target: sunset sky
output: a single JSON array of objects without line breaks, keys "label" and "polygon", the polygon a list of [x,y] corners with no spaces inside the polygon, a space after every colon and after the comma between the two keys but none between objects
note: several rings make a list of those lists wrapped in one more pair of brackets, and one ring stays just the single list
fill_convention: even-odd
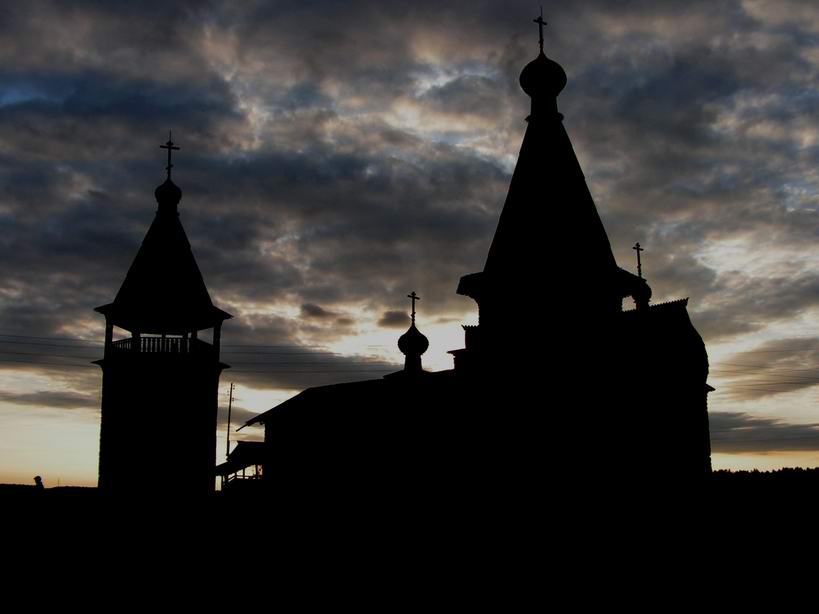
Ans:
[{"label": "sunset sky", "polygon": [[[91,361],[102,357],[103,319],[92,308],[112,301],[155,213],[154,188],[164,180],[165,152],[158,148],[172,128],[176,145],[174,180],[182,189],[181,218],[215,304],[236,316],[222,329],[223,359],[234,366],[222,376],[220,404],[225,417],[229,382],[237,383],[234,422],[242,422],[308,386],[380,376],[402,361],[395,340],[408,325],[408,291],[419,292],[418,325],[431,341],[423,362],[428,370],[452,367],[447,350],[463,347],[462,323],[476,323],[476,304],[454,293],[460,276],[482,269],[524,132],[529,99],[516,84],[521,68],[537,54],[537,5],[523,1],[485,2],[282,2],[47,2],[0,3],[0,482],[30,482],[39,473],[47,486],[96,484],[101,376]],[[711,363],[710,409],[714,468],[819,466],[819,112],[819,6],[814,0],[588,1],[544,5],[546,53],[565,68],[569,82],[557,102],[621,267],[636,271],[633,243],[643,244],[643,271],[654,291],[653,302],[688,297],[690,317],[706,341]],[[157,441],[145,441],[147,455],[185,435],[185,423],[145,408],[144,419],[156,422]],[[508,325],[523,335],[541,297],[533,297],[533,312]],[[248,428],[238,435],[260,439],[261,429]],[[220,422],[219,461],[224,455],[224,425]],[[578,454],[583,454],[584,434],[576,433]]]}]

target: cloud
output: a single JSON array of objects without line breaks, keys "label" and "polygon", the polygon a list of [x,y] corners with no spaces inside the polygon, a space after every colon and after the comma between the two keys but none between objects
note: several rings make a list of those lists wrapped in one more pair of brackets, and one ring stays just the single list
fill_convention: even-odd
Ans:
[{"label": "cloud", "polygon": [[761,453],[791,451],[812,451],[819,450],[819,424],[792,424],[779,419],[761,417],[739,412],[712,412],[710,418],[712,452],[720,453]]},{"label": "cloud", "polygon": [[[102,319],[91,308],[112,300],[154,214],[153,189],[164,177],[161,143],[171,127],[180,146],[173,177],[182,188],[181,218],[215,303],[237,316],[225,326],[223,344],[230,377],[261,389],[289,389],[379,375],[396,366],[362,356],[340,356],[320,344],[409,322],[399,307],[407,290],[418,289],[429,321],[457,323],[476,313],[473,302],[454,294],[459,277],[482,268],[526,123],[530,100],[517,87],[518,73],[537,51],[530,4],[415,2],[412,7],[370,2],[288,2],[244,4],[218,2],[18,3],[2,7],[0,38],[0,333],[102,341]],[[656,301],[690,295],[692,318],[708,342],[729,342],[816,311],[819,287],[810,255],[819,232],[819,131],[815,128],[819,75],[809,3],[790,2],[786,12],[775,2],[594,2],[550,8],[546,52],[564,65],[570,80],[558,103],[621,266],[634,268],[631,247],[638,239],[645,248],[644,265]],[[4,344],[1,349],[30,353],[19,362],[7,352],[1,366],[71,378],[77,397],[51,396],[56,407],[77,401],[99,384],[95,350]],[[740,401],[803,387],[792,375],[815,366],[811,351],[763,364],[756,374],[738,374],[730,388]],[[539,271],[559,269],[565,256],[545,252]]]},{"label": "cloud", "polygon": [[99,397],[95,394],[87,394],[70,391],[48,391],[22,392],[18,393],[6,391],[0,391],[0,401],[18,405],[65,409],[99,409]]},{"label": "cloud", "polygon": [[401,311],[385,311],[382,315],[378,322],[378,326],[393,328],[399,328],[407,326],[409,318],[405,312]]},{"label": "cloud", "polygon": [[[324,385],[367,379],[376,379],[401,368],[398,364],[366,356],[348,356],[314,347],[279,343],[261,344],[261,340],[282,341],[273,328],[259,331],[259,336],[250,335],[244,339],[231,339],[232,343],[222,345],[221,360],[231,366],[222,374],[222,382],[230,381],[257,390],[301,390],[311,386]],[[45,375],[50,383],[47,387],[39,380],[34,383],[23,383],[19,390],[0,391],[0,401],[21,405],[36,405],[61,409],[85,409],[94,412],[99,411],[101,371],[90,361],[102,358],[102,346],[77,341],[45,339],[16,339],[12,342],[7,338],[0,340],[0,375],[4,371],[13,371],[17,377],[25,373]],[[61,390],[53,390],[53,383],[61,384]],[[235,341],[256,341],[250,345]]]},{"label": "cloud", "polygon": [[320,306],[312,303],[306,303],[301,305],[301,315],[305,317],[323,319],[332,318],[336,315],[326,310]]},{"label": "cloud", "polygon": [[[231,438],[234,438],[234,431],[243,424],[257,415],[257,413],[243,408],[235,404],[231,408]],[[227,426],[228,409],[227,405],[220,403],[217,413],[217,428],[223,428]]]},{"label": "cloud", "polygon": [[368,379],[378,379],[389,373],[400,369],[400,365],[366,357],[345,356],[323,350],[289,348],[263,348],[245,354],[245,350],[225,351],[222,358],[233,367],[222,376],[256,389],[301,390],[309,387]]},{"label": "cloud", "polygon": [[720,362],[718,366],[711,373],[728,382],[724,387],[734,400],[751,400],[793,392],[819,385],[819,337],[800,337],[789,339],[779,339],[763,343],[753,349],[735,354]]},{"label": "cloud", "polygon": [[494,78],[482,75],[466,74],[457,77],[441,85],[431,87],[419,97],[421,103],[426,103],[425,108],[450,115],[457,116],[460,121],[465,116],[474,115],[494,119],[498,112],[497,97],[501,84]]}]

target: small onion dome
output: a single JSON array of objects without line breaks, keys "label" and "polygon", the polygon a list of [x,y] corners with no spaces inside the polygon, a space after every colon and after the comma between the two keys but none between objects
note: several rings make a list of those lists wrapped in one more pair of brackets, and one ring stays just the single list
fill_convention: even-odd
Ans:
[{"label": "small onion dome", "polygon": [[182,196],[182,192],[180,188],[173,183],[169,177],[166,181],[156,188],[155,195],[160,211],[176,211]]},{"label": "small onion dome", "polygon": [[429,348],[429,342],[426,336],[418,330],[413,322],[410,327],[398,340],[398,346],[400,351],[406,356],[420,356]]},{"label": "small onion dome", "polygon": [[567,81],[566,73],[558,63],[546,57],[541,51],[536,59],[528,63],[522,71],[519,80],[521,87],[527,95],[534,99],[547,97],[556,98],[566,85]]}]

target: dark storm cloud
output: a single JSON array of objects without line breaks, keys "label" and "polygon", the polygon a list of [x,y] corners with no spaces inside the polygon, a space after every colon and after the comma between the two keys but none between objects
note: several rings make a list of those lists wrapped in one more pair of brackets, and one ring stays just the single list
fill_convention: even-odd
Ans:
[{"label": "dark storm cloud", "polygon": [[433,87],[419,97],[420,101],[428,103],[431,108],[439,112],[456,115],[480,115],[494,119],[498,112],[498,92],[502,85],[495,79],[479,75],[467,75],[450,80],[444,85]]},{"label": "dark storm cloud", "polygon": [[697,322],[700,318],[714,322],[714,338],[729,336],[732,329],[739,333],[760,329],[773,322],[786,321],[819,306],[819,275],[813,272],[803,272],[794,277],[781,276],[763,280],[747,277],[736,273],[724,275],[734,278],[721,286],[725,297],[717,306],[708,309],[697,315]]},{"label": "dark storm cloud", "polygon": [[[347,122],[343,127],[350,144],[343,152],[331,143],[314,142],[302,153],[274,150],[222,167],[207,163],[199,170],[194,164],[184,170],[192,189],[184,182],[183,218],[207,279],[217,296],[259,300],[288,299],[319,303],[389,300],[387,288],[423,277],[432,302],[442,305],[450,302],[458,275],[480,265],[496,216],[477,206],[489,195],[501,196],[506,176],[492,164],[449,146],[419,144],[407,135],[405,140],[413,146],[408,152],[392,151],[403,143],[400,132]],[[296,135],[283,134],[277,145],[305,146]],[[208,242],[209,230],[225,238],[218,243]]]},{"label": "dark storm cloud", "polygon": [[819,451],[819,424],[792,424],[779,419],[758,417],[745,413],[711,412],[710,419],[712,450],[718,453],[756,453],[798,451]]},{"label": "dark storm cloud", "polygon": [[401,311],[385,311],[378,322],[379,326],[394,328],[406,327],[409,318],[405,312]]},{"label": "dark storm cloud", "polygon": [[[509,158],[517,154],[529,102],[516,84],[519,71],[537,50],[529,3],[264,2],[249,4],[215,2],[5,3],[0,18],[0,332],[40,336],[81,335],[98,341],[103,325],[91,309],[112,299],[154,213],[152,190],[163,178],[164,159],[157,147],[171,127],[180,145],[174,176],[184,192],[180,213],[214,301],[237,317],[226,325],[224,340],[235,378],[260,387],[295,388],[366,376],[362,370],[388,368],[302,346],[302,337],[334,339],[355,327],[354,308],[396,325],[407,291],[417,289],[430,319],[475,309],[471,302],[454,294],[459,276],[481,269],[508,183]],[[707,340],[726,340],[817,307],[817,279],[804,263],[758,278],[733,266],[701,260],[699,250],[728,239],[742,239],[769,253],[810,248],[819,234],[817,110],[819,58],[809,59],[816,33],[809,19],[771,21],[770,3],[712,2],[600,2],[548,7],[547,52],[566,67],[570,81],[558,102],[622,266],[634,268],[630,245],[641,240],[656,300],[690,295],[693,319]],[[240,344],[301,350],[309,368],[284,367],[241,363]],[[244,363],[287,359],[252,355]]]},{"label": "dark storm cloud", "polygon": [[[96,162],[113,158],[119,160],[133,158],[138,151],[156,148],[154,133],[158,122],[175,127],[184,134],[189,145],[214,149],[212,141],[229,137],[228,128],[240,126],[243,120],[235,107],[236,103],[226,84],[214,75],[204,83],[159,83],[144,78],[128,80],[97,71],[71,75],[44,74],[33,82],[9,83],[11,89],[32,87],[36,90],[41,81],[43,94],[3,104],[0,138],[20,160],[52,160],[69,161],[73,164]],[[46,90],[56,82],[63,82],[52,91]],[[124,148],[123,138],[128,138],[129,146]]]},{"label": "dark storm cloud", "polygon": [[301,305],[301,312],[302,316],[307,317],[323,319],[335,317],[333,313],[329,312],[318,305],[310,303],[306,303]]},{"label": "dark storm cloud", "polygon": [[757,399],[801,390],[819,385],[819,338],[810,338],[801,337],[766,342],[753,349],[733,355],[719,363],[711,373],[728,382],[724,388],[733,398],[740,400]]},{"label": "dark storm cloud", "polygon": [[1,54],[9,62],[3,62],[4,70],[14,74],[35,75],[44,69],[55,69],[68,75],[89,67],[101,67],[113,74],[149,74],[159,79],[179,78],[188,81],[198,79],[204,66],[202,57],[191,52],[192,43],[201,35],[201,24],[205,16],[206,3],[181,1],[169,2],[150,0],[138,3],[116,0],[102,3],[90,0],[67,3],[44,0],[30,3],[4,3],[0,11]]},{"label": "dark storm cloud", "polygon": [[13,404],[20,405],[66,409],[98,409],[99,399],[96,395],[86,394],[68,391],[54,392],[46,392],[42,391],[30,393],[16,393],[0,391],[0,400]]}]

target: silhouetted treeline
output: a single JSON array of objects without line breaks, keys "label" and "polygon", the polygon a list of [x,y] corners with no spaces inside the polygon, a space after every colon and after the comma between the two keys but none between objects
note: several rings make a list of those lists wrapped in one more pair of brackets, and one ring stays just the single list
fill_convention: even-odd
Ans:
[{"label": "silhouetted treeline", "polygon": [[[707,493],[718,499],[734,495],[762,500],[771,495],[784,495],[802,498],[813,498],[819,496],[819,467],[815,468],[790,468],[768,471],[751,470],[747,471],[718,470],[713,472],[708,481]],[[0,503],[29,502],[40,501],[44,503],[67,504],[74,502],[85,504],[92,504],[100,499],[96,488],[86,487],[58,487],[39,489],[34,485],[0,484]],[[254,500],[253,493],[244,493],[245,497],[216,492],[213,498],[219,509],[229,508],[233,503],[240,507],[247,499]],[[667,492],[676,491],[674,484],[670,482],[639,489],[641,492],[632,491],[632,495],[650,496],[652,491]],[[141,499],[146,502],[159,502],[162,498],[145,491]],[[583,490],[582,485],[574,484],[570,488]],[[267,493],[259,492],[260,499],[265,497]],[[595,494],[587,493],[592,499]]]},{"label": "silhouetted treeline", "polygon": [[819,489],[819,468],[785,468],[780,470],[764,471],[755,470],[745,471],[718,470],[712,473],[711,482],[714,487],[739,488],[751,491],[757,488],[768,488],[772,487],[792,489],[803,488]]}]

